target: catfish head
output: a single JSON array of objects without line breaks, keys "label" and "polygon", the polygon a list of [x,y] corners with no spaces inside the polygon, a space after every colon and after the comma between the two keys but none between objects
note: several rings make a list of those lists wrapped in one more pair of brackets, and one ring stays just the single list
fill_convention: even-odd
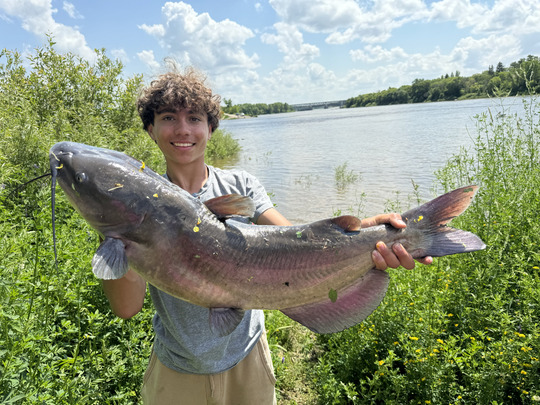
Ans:
[{"label": "catfish head", "polygon": [[149,181],[154,177],[162,177],[149,170],[143,173],[144,164],[122,153],[114,151],[71,142],[61,142],[54,145],[50,150],[50,160],[51,170],[72,205],[91,226],[102,235],[121,234],[136,228],[142,223],[148,210],[148,204],[145,198],[140,198],[140,184]]}]

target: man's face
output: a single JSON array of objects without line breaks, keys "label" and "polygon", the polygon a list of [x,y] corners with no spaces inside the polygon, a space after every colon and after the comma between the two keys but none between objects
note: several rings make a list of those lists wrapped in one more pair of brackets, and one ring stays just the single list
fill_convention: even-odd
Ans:
[{"label": "man's face", "polygon": [[211,138],[212,129],[208,122],[206,113],[193,110],[189,108],[183,108],[176,110],[170,109],[166,109],[156,113],[154,119],[154,123],[148,127],[148,132],[151,137],[157,144],[164,155],[168,165],[171,164],[187,165],[187,164],[204,162],[204,154],[208,140]]}]

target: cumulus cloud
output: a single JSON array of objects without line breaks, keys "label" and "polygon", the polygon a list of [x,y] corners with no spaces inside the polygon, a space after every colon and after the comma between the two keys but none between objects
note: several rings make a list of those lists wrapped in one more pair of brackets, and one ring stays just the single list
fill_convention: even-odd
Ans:
[{"label": "cumulus cloud", "polygon": [[[501,61],[507,64],[522,57],[523,41],[527,34],[531,42],[540,25],[540,2],[536,0],[495,0],[493,4],[468,0],[445,0],[430,2],[418,0],[399,0],[390,2],[383,0],[364,2],[349,0],[268,0],[281,20],[259,37],[262,43],[274,46],[284,56],[277,68],[242,90],[243,96],[256,100],[263,94],[271,99],[295,102],[324,99],[327,93],[329,98],[343,97],[408,84],[418,78],[434,78],[446,73],[460,71],[462,75],[473,75]],[[461,41],[458,37],[452,47],[444,51],[437,47],[423,52],[408,52],[404,46],[385,47],[384,43],[392,38],[396,29],[412,24],[437,24],[443,22],[452,22],[464,34]],[[339,53],[353,41],[364,46],[346,50],[352,61],[362,68],[344,70],[339,76],[328,68],[326,62],[328,48],[323,48],[305,42],[304,33],[310,33],[309,39],[320,33],[327,44]]]},{"label": "cumulus cloud", "polygon": [[232,69],[252,69],[258,67],[258,58],[256,54],[248,55],[243,48],[246,41],[255,36],[251,30],[228,19],[218,22],[212,19],[208,13],[198,13],[188,4],[181,2],[167,2],[162,9],[162,16],[164,21],[160,24],[150,25],[143,24],[139,28],[157,39],[161,47],[166,51],[168,55],[177,59],[180,63],[193,65],[210,72],[220,72]]},{"label": "cumulus cloud", "polygon": [[127,53],[124,49],[115,49],[111,50],[111,55],[115,58],[119,60],[123,63],[125,64],[129,62],[131,60],[130,59]]},{"label": "cumulus cloud", "polygon": [[78,11],[72,3],[65,1],[63,3],[63,9],[71,18],[76,19],[80,19],[84,18]]},{"label": "cumulus cloud", "polygon": [[294,26],[282,22],[274,24],[275,34],[270,34],[266,33],[261,36],[261,42],[276,46],[280,52],[284,54],[284,58],[281,66],[286,69],[293,70],[304,66],[309,62],[319,56],[319,48],[313,45],[304,43],[302,33]]},{"label": "cumulus cloud", "polygon": [[33,34],[41,40],[45,42],[47,34],[52,34],[56,43],[56,48],[61,52],[71,52],[79,55],[91,61],[95,60],[95,52],[87,44],[85,37],[75,28],[56,22],[52,15],[58,11],[53,9],[49,0],[0,0],[0,10],[12,19],[20,21],[22,28],[27,31]]},{"label": "cumulus cloud", "polygon": [[379,45],[376,46],[372,45],[368,45],[363,49],[351,50],[349,53],[353,61],[361,61],[370,63],[379,62],[389,62],[393,61],[397,59],[403,59],[408,56],[406,52],[400,47],[394,47],[390,49],[386,49]]},{"label": "cumulus cloud", "polygon": [[329,32],[337,28],[350,26],[362,17],[362,12],[358,4],[353,0],[270,0],[269,3],[277,13],[286,23],[298,25],[307,30],[313,32]]},{"label": "cumulus cloud", "polygon": [[485,70],[490,65],[494,65],[501,61],[508,63],[519,59],[522,54],[520,42],[515,36],[506,34],[508,35],[491,35],[488,37],[476,39],[470,36],[459,40],[453,51],[453,55],[462,55],[461,60],[464,69],[472,73],[478,70],[478,66],[483,66]]},{"label": "cumulus cloud", "polygon": [[377,91],[410,83],[415,79],[422,78],[431,79],[439,76],[444,73],[450,73],[458,71],[465,77],[487,69],[490,65],[495,65],[501,61],[506,64],[519,59],[522,52],[519,41],[511,35],[493,36],[477,39],[469,36],[458,41],[453,49],[446,53],[441,52],[438,48],[428,53],[408,53],[398,47],[387,49],[377,46],[368,45],[363,49],[351,51],[351,57],[366,62],[367,66],[363,69],[355,69],[348,72],[347,81],[357,88],[364,90],[357,93]]},{"label": "cumulus cloud", "polygon": [[512,33],[519,34],[537,32],[540,24],[540,2],[536,0],[495,0],[491,8],[482,3],[473,3],[469,0],[442,0],[431,5],[430,16],[430,20],[451,21],[455,21],[458,28],[471,28],[472,34]]},{"label": "cumulus cloud", "polygon": [[152,71],[158,71],[160,68],[160,63],[156,61],[153,50],[144,50],[142,51],[137,53],[137,56],[141,62],[142,62]]},{"label": "cumulus cloud", "polygon": [[410,21],[421,19],[427,17],[427,10],[425,4],[420,0],[401,0],[390,2],[382,0],[375,0],[368,5],[372,7],[363,7],[357,2],[353,0],[270,0],[269,2],[279,16],[287,23],[296,25],[309,32],[329,33],[326,42],[330,44],[344,44],[359,39],[366,43],[383,42],[389,39],[393,30]]}]

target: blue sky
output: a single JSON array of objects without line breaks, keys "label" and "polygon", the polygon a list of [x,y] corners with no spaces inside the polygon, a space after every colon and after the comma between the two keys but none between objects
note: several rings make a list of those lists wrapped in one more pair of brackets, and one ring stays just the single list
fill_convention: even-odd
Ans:
[{"label": "blue sky", "polygon": [[126,75],[143,74],[148,80],[164,70],[164,58],[172,57],[182,65],[193,65],[206,73],[214,90],[234,103],[270,103],[279,101],[293,103],[337,100],[411,83],[415,78],[431,79],[457,70],[464,76],[472,75],[500,62],[506,65],[530,54],[540,56],[540,0],[444,0],[438,1],[396,0],[191,0],[170,2],[149,0],[0,0],[0,47],[27,53],[46,43],[46,33],[52,33],[60,52],[70,51],[92,61],[95,49],[105,48],[109,57],[123,60]]}]

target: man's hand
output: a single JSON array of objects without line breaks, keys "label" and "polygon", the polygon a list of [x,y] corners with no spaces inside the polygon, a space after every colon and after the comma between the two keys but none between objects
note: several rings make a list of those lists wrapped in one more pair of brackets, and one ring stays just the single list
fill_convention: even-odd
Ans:
[{"label": "man's hand", "polygon": [[[381,270],[385,270],[389,267],[394,268],[401,266],[407,269],[413,269],[415,266],[415,261],[402,245],[398,243],[393,244],[390,249],[384,242],[381,241],[376,244],[376,249],[372,253],[372,258],[376,268]],[[365,228],[387,223],[398,229],[407,227],[405,223],[402,219],[400,214],[394,213],[389,214],[383,214],[362,220],[362,228]],[[433,261],[432,257],[428,256],[417,260],[419,262],[428,265],[432,263]]]}]

